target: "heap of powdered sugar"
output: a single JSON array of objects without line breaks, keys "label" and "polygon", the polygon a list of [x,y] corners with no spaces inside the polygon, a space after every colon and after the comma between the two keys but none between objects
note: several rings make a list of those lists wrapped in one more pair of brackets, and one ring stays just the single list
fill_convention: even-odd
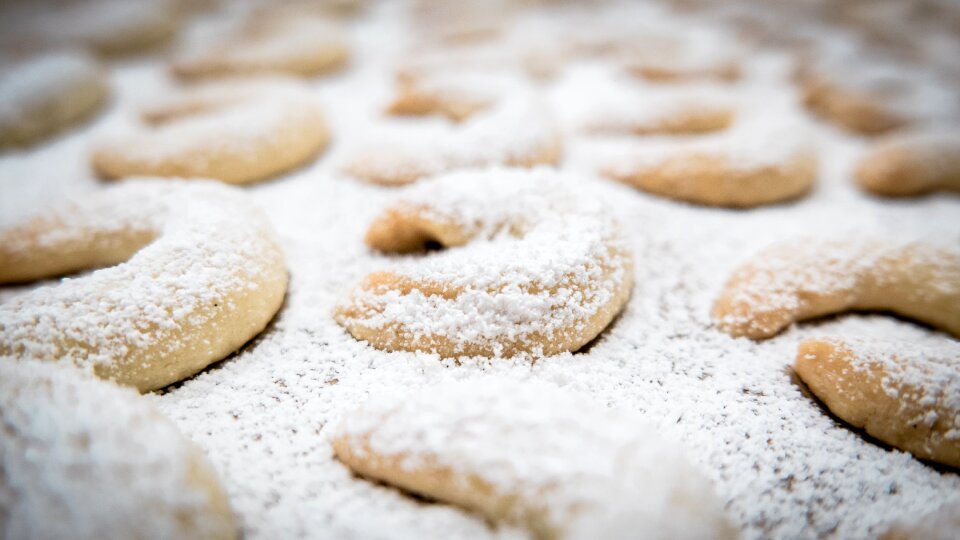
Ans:
[{"label": "heap of powdered sugar", "polygon": [[2,358],[0,362],[0,416],[3,422],[3,435],[0,439],[0,463],[4,472],[0,493],[3,509],[0,518],[5,536],[48,538],[130,538],[221,537],[231,534],[232,525],[221,512],[223,501],[203,483],[209,481],[201,452],[183,436],[173,424],[133,391],[93,379],[79,371],[55,364]]},{"label": "heap of powdered sugar", "polygon": [[[223,185],[202,181],[150,180],[132,180],[82,201],[40,210],[40,223],[53,220],[53,230],[38,237],[41,244],[68,252],[80,245],[92,250],[89,238],[101,238],[98,248],[105,249],[113,243],[136,241],[147,243],[126,262],[75,278],[64,278],[59,284],[36,289],[0,305],[0,343],[9,353],[43,359],[66,359],[84,367],[110,363],[133,349],[147,348],[205,320],[205,307],[224,301],[229,292],[257,287],[258,277],[268,272],[274,261],[264,259],[273,252],[270,227],[261,212],[241,193]],[[19,228],[13,224],[2,237],[15,237]],[[139,244],[119,249],[136,250]]]},{"label": "heap of powdered sugar", "polygon": [[359,292],[356,300],[379,309],[361,315],[363,325],[378,328],[399,324],[414,336],[442,336],[464,343],[485,343],[506,335],[512,340],[538,333],[550,337],[578,328],[613,298],[630,265],[620,228],[597,201],[576,194],[576,186],[545,169],[525,170],[491,169],[486,171],[455,173],[419,184],[401,197],[400,206],[415,208],[425,219],[462,228],[473,241],[464,246],[402,262],[391,269],[397,275],[425,285],[442,284],[458,292],[451,298],[414,291],[404,294],[384,294],[376,290]]},{"label": "heap of powdered sugar", "polygon": [[651,538],[677,538],[734,537],[709,482],[687,460],[682,447],[663,437],[636,415],[607,408],[573,391],[540,381],[519,382],[513,378],[492,376],[457,380],[446,377],[437,381],[434,388],[379,395],[345,414],[330,433],[364,455],[366,451],[389,460],[396,458],[397,467],[406,473],[436,467],[452,470],[453,484],[478,480],[492,489],[494,497],[518,500],[513,510],[504,512],[517,521],[535,521],[561,538],[620,538],[628,531],[646,530]]}]

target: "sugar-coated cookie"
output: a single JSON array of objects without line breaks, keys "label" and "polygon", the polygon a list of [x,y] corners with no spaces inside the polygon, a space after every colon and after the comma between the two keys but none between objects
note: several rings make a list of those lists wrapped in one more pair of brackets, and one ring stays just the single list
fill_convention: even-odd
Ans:
[{"label": "sugar-coated cookie", "polygon": [[80,371],[62,365],[0,358],[0,424],[4,429],[0,450],[0,533],[5,538],[134,538],[159,540],[171,538],[228,540],[237,537],[237,528],[223,487],[201,450],[180,434],[173,424],[136,393],[96,379]]},{"label": "sugar-coated cookie", "polygon": [[86,54],[74,51],[64,51],[44,54],[23,62],[4,72],[0,77],[0,147],[27,145],[56,133],[89,117],[102,107],[109,93],[107,79],[100,66]]},{"label": "sugar-coated cookie", "polygon": [[960,192],[960,131],[953,129],[928,129],[893,133],[872,143],[858,161],[855,176],[858,185],[865,190],[882,196],[915,196],[941,190]]},{"label": "sugar-coated cookie", "polygon": [[647,81],[657,83],[672,83],[696,81],[734,82],[742,76],[741,62],[736,52],[730,45],[731,41],[720,34],[702,28],[685,35],[673,35],[665,33],[649,32],[634,37],[623,53],[628,72]]},{"label": "sugar-coated cookie", "polygon": [[188,88],[144,110],[141,116],[148,125],[139,132],[105,139],[94,146],[91,157],[92,166],[99,175],[108,179],[145,175],[154,176],[211,178],[234,184],[243,184],[267,179],[309,163],[328,145],[329,137],[325,116],[316,96],[299,83],[281,80],[219,82]]},{"label": "sugar-coated cookie", "polygon": [[269,6],[252,12],[244,20],[218,41],[192,47],[179,53],[172,61],[171,70],[177,77],[188,79],[248,75],[279,74],[307,77],[323,74],[339,69],[347,62],[349,50],[345,37],[337,24],[310,10]]},{"label": "sugar-coated cookie", "polygon": [[815,185],[818,174],[818,162],[816,154],[809,142],[785,129],[757,128],[748,125],[736,130],[691,140],[646,142],[638,145],[621,158],[601,167],[601,174],[652,194],[702,205],[747,208],[791,200],[803,196]]},{"label": "sugar-coated cookie", "polygon": [[872,237],[827,240],[806,238],[775,244],[759,252],[733,272],[713,307],[713,319],[720,328],[731,335],[762,339],[772,337],[795,322],[852,310],[871,310],[888,311],[926,323],[960,338],[960,244],[955,242],[911,241]]},{"label": "sugar-coated cookie", "polygon": [[457,103],[445,102],[445,106],[431,107],[430,112],[454,117],[468,116],[469,120],[458,125],[436,131],[391,133],[383,137],[359,142],[345,157],[342,169],[345,174],[362,181],[383,185],[402,185],[447,172],[463,169],[497,166],[527,167],[556,164],[562,156],[562,133],[552,112],[537,93],[526,88],[505,96],[498,96],[498,100],[485,108],[482,104],[483,97],[469,98]]},{"label": "sugar-coated cookie", "polygon": [[287,275],[282,249],[270,224],[243,192],[210,181],[132,180],[70,203],[49,208],[0,230],[0,282],[23,281],[114,265],[92,273],[28,292],[0,305],[0,355],[75,363],[107,379],[145,391],[161,388],[185,378],[226,357],[263,330],[280,307],[286,291]]},{"label": "sugar-coated cookie", "polygon": [[470,356],[507,357],[519,355],[542,356],[577,350],[597,336],[625,306],[633,283],[632,259],[615,220],[600,205],[544,170],[526,171],[494,169],[451,174],[414,187],[381,214],[368,229],[366,242],[376,250],[398,253],[416,252],[435,242],[449,249],[412,260],[385,271],[370,274],[335,311],[336,320],[355,337],[383,350],[430,351],[444,357]]},{"label": "sugar-coated cookie", "polygon": [[923,459],[931,460],[955,467],[960,467],[960,345],[949,343],[938,347],[922,346],[912,343],[890,343],[876,340],[827,338],[805,340],[799,346],[794,369],[807,386],[836,415],[853,426],[864,429],[871,436]]},{"label": "sugar-coated cookie", "polygon": [[726,99],[690,93],[669,92],[671,93],[650,97],[618,100],[613,104],[607,103],[599,104],[586,112],[582,123],[585,131],[598,134],[665,135],[684,135],[709,133],[728,129],[736,116],[735,106]]},{"label": "sugar-coated cookie", "polygon": [[958,113],[958,94],[949,84],[915,66],[867,60],[857,56],[840,54],[838,58],[827,58],[818,62],[807,62],[797,75],[802,101],[811,112],[827,121],[854,132],[869,135],[879,134],[909,125],[950,117]]},{"label": "sugar-coated cookie", "polygon": [[494,377],[440,383],[399,395],[377,395],[359,407],[346,411],[332,433],[335,456],[357,474],[436,500],[461,506],[495,522],[522,527],[535,539],[647,538],[651,539],[738,538],[738,534],[726,517],[709,481],[687,462],[681,449],[657,435],[657,430],[634,416],[600,406],[570,390],[565,391],[547,383]]},{"label": "sugar-coated cookie", "polygon": [[179,30],[181,23],[181,9],[177,0],[71,0],[48,2],[23,2],[4,11],[4,20],[0,22],[0,42],[9,48],[25,50],[45,49],[51,47],[80,47],[105,56],[117,56],[138,53],[155,48],[169,41]]}]

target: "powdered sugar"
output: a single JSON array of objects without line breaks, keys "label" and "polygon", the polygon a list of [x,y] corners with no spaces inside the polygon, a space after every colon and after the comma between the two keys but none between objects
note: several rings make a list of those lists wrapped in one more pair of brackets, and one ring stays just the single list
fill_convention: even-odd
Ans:
[{"label": "powdered sugar", "polygon": [[[948,337],[887,316],[857,315],[799,325],[764,343],[730,337],[710,327],[710,307],[733,269],[769,243],[799,236],[833,237],[849,231],[882,235],[896,231],[909,236],[958,234],[960,205],[954,195],[935,195],[920,200],[882,201],[862,195],[849,176],[865,140],[813,124],[814,141],[821,154],[822,180],[811,195],[792,204],[743,212],[693,207],[650,196],[595,178],[596,147],[606,142],[571,135],[563,171],[579,173],[583,192],[603,197],[606,212],[619,218],[636,261],[636,287],[624,314],[586,351],[529,361],[463,359],[446,361],[421,353],[384,353],[352,338],[331,318],[331,309],[362,277],[392,261],[364,247],[362,238],[372,219],[399,194],[342,178],[333,159],[325,159],[298,174],[249,189],[279,231],[293,276],[287,302],[274,324],[244,351],[152,400],[205,450],[223,478],[246,537],[426,538],[431,537],[487,538],[516,532],[491,529],[483,520],[446,505],[430,504],[352,476],[335,458],[323,434],[332,420],[388,390],[430,391],[445,374],[468,380],[490,373],[522,380],[543,380],[587,394],[599,402],[639,412],[660,430],[676,432],[697,466],[713,479],[729,515],[749,538],[873,538],[893,522],[933,510],[960,488],[955,472],[935,470],[906,454],[880,447],[827,415],[793,380],[789,370],[800,338],[822,334],[943,343]],[[397,36],[394,15],[403,5],[384,2],[355,24],[358,63],[342,77],[318,83],[314,91],[330,104],[332,130],[342,143],[370,136],[368,117],[379,112],[392,90],[393,70],[407,54],[384,36]],[[120,115],[116,108],[103,124],[32,153],[0,155],[0,215],[85,190],[101,189],[86,169],[84,146]],[[595,97],[589,83],[566,95],[574,77],[595,63],[613,71],[621,67],[599,59],[568,66],[545,90],[544,99],[557,110]],[[129,94],[156,81],[164,68],[152,62],[117,67],[116,83]],[[745,101],[747,106],[795,95],[791,82],[781,73]],[[745,77],[753,78],[764,57],[745,58]],[[5,304],[25,291],[4,287]],[[685,25],[682,19],[666,18],[667,29]],[[799,115],[799,107],[791,101],[788,110]]]}]

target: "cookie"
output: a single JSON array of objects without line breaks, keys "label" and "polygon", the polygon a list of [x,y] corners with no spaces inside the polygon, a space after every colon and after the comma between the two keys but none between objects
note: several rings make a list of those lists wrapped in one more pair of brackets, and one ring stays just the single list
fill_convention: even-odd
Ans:
[{"label": "cookie", "polygon": [[469,356],[506,357],[525,355],[536,357],[577,350],[596,337],[622,309],[630,294],[633,281],[632,258],[617,223],[601,205],[544,171],[492,170],[451,174],[416,186],[382,212],[368,229],[366,241],[371,248],[390,253],[418,252],[434,242],[449,249],[370,274],[335,311],[335,319],[358,339],[367,341],[374,347],[389,351],[425,351],[445,357]]},{"label": "cookie", "polygon": [[703,134],[725,130],[730,127],[736,115],[735,108],[730,100],[689,92],[671,92],[667,94],[648,95],[643,97],[636,96],[604,101],[584,112],[582,123],[584,131],[595,134],[612,135],[682,135]]},{"label": "cookie", "polygon": [[610,164],[601,167],[599,174],[656,195],[701,205],[740,208],[748,208],[793,200],[809,192],[815,184],[818,174],[818,162],[816,154],[805,138],[780,128],[753,127],[748,125],[733,131],[696,139],[673,141],[652,141],[637,145]]},{"label": "cookie", "polygon": [[0,358],[0,421],[4,427],[4,436],[0,438],[0,498],[3,509],[0,533],[9,538],[139,538],[236,539],[238,531],[224,489],[202,451],[183,436],[170,421],[136,393],[96,379],[76,369],[48,363]]},{"label": "cookie", "polygon": [[145,109],[142,116],[147,126],[137,132],[100,141],[92,150],[91,163],[97,174],[107,179],[144,175],[154,176],[211,178],[234,184],[243,184],[265,180],[309,163],[328,145],[329,137],[325,117],[316,97],[305,87],[290,81],[275,80],[212,83],[183,90],[173,97]]},{"label": "cookie", "polygon": [[794,366],[796,372],[813,393],[837,416],[854,427],[861,428],[877,439],[921,458],[960,468],[960,347],[955,342],[931,348],[911,343],[887,343],[882,341],[857,339],[807,339],[800,344]]},{"label": "cookie", "polygon": [[560,160],[562,153],[562,133],[552,112],[537,93],[528,89],[511,94],[469,116],[470,120],[456,126],[423,132],[407,129],[358,142],[346,155],[341,166],[343,173],[360,181],[391,186],[407,184],[429,177],[462,169],[476,169],[493,166],[530,167],[555,164]]},{"label": "cookie", "polygon": [[0,76],[0,147],[28,145],[60,132],[90,117],[104,106],[109,92],[106,76],[99,64],[84,53],[72,51],[50,53],[35,57],[12,67]]},{"label": "cookie", "polygon": [[262,213],[238,190],[212,182],[135,179],[69,203],[45,209],[0,230],[0,282],[24,281],[116,265],[31,291],[0,305],[0,355],[77,364],[93,370],[98,376],[145,391],[161,388],[185,378],[226,357],[263,330],[282,304],[288,280],[283,254],[275,233]]},{"label": "cookie", "polygon": [[878,195],[895,197],[920,195],[940,190],[960,192],[960,131],[941,129],[928,129],[893,133],[870,144],[857,163],[855,177],[857,184],[864,190]]},{"label": "cookie", "polygon": [[171,71],[177,77],[190,80],[202,78],[272,74],[311,77],[338,70],[346,64],[349,54],[348,44],[338,25],[326,18],[304,9],[286,9],[273,6],[253,11],[228,33],[212,43],[205,43],[182,51],[172,60]]},{"label": "cookie", "polygon": [[520,526],[536,539],[634,538],[641,530],[643,538],[738,538],[726,517],[709,481],[688,463],[679,448],[657,435],[657,430],[634,416],[600,406],[576,394],[542,382],[489,378],[447,381],[398,395],[379,395],[358,407],[346,410],[331,436],[336,457],[358,475],[475,512],[494,523]]},{"label": "cookie", "polygon": [[827,240],[806,238],[775,244],[759,252],[733,272],[713,307],[713,319],[720,329],[736,337],[744,336],[754,339],[765,339],[775,335],[796,322],[848,311],[887,311],[931,325],[960,338],[960,247],[957,243],[863,237]]},{"label": "cookie", "polygon": [[56,47],[80,47],[104,56],[118,56],[140,53],[165,44],[178,33],[182,20],[177,0],[74,0],[60,2],[24,3],[5,15],[9,22],[4,29],[11,44],[30,49]]}]

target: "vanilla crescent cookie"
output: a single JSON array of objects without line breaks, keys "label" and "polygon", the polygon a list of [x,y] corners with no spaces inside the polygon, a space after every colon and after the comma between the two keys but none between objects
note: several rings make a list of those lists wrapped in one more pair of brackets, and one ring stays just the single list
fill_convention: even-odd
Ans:
[{"label": "vanilla crescent cookie", "polygon": [[[485,99],[471,97],[460,102],[434,106],[430,112],[455,117],[460,115],[469,116],[469,120],[459,125],[440,130],[421,133],[405,130],[362,142],[349,152],[342,165],[344,174],[362,181],[383,185],[402,185],[454,170],[495,166],[526,167],[557,164],[562,155],[562,133],[552,112],[535,91],[524,88],[503,96],[489,106],[474,106]],[[464,103],[472,103],[464,109]]]},{"label": "vanilla crescent cookie", "polygon": [[824,119],[852,131],[868,135],[881,133],[913,124],[950,117],[958,113],[957,103],[958,95],[948,84],[914,66],[885,63],[851,57],[824,61],[819,64],[809,64],[797,74],[803,102],[810,111]]},{"label": "vanilla crescent cookie", "polygon": [[593,104],[583,115],[582,126],[588,133],[617,135],[621,134],[642,135],[682,135],[710,133],[727,129],[732,123],[737,111],[730,100],[705,93],[685,91],[672,91],[668,93],[643,96],[620,97]]},{"label": "vanilla crescent cookie", "polygon": [[332,441],[336,457],[357,474],[436,500],[461,506],[495,522],[520,526],[539,539],[647,538],[651,539],[738,538],[708,480],[686,461],[682,449],[656,435],[657,430],[630,414],[605,408],[571,391],[538,381],[519,382],[508,378],[492,377],[445,382],[397,395],[378,395],[356,409],[346,411],[332,431]]},{"label": "vanilla crescent cookie", "polygon": [[397,94],[387,107],[388,114],[403,116],[441,115],[454,122],[461,122],[481,111],[490,107],[500,99],[511,94],[524,91],[524,83],[515,76],[499,76],[479,71],[473,66],[462,70],[448,67],[440,71],[420,72],[415,69],[400,70],[397,75]]},{"label": "vanilla crescent cookie", "polygon": [[243,184],[267,179],[309,163],[328,145],[329,137],[325,117],[316,97],[305,87],[291,81],[279,80],[219,82],[188,88],[144,110],[141,115],[148,127],[130,134],[102,140],[93,149],[91,159],[93,167],[100,176],[110,179],[141,175],[214,178],[228,183]]},{"label": "vanilla crescent cookie", "polygon": [[656,195],[701,205],[746,208],[787,201],[803,196],[815,185],[818,174],[818,161],[814,149],[807,140],[787,128],[747,125],[728,132],[682,141],[658,140],[636,145],[631,151],[601,168],[602,175]]},{"label": "vanilla crescent cookie", "polygon": [[201,450],[185,438],[170,421],[136,393],[96,379],[68,366],[0,358],[0,423],[3,427],[0,450],[0,535],[5,538],[51,538],[228,539],[237,538],[237,528],[223,487]]},{"label": "vanilla crescent cookie", "polygon": [[207,43],[184,50],[173,59],[171,69],[175,76],[186,79],[232,76],[279,74],[307,77],[323,74],[339,69],[346,63],[349,53],[347,42],[338,26],[326,18],[302,9],[284,9],[278,5],[253,11],[229,33],[213,43]]},{"label": "vanilla crescent cookie", "polygon": [[834,414],[855,427],[865,429],[871,436],[923,459],[930,460],[960,468],[960,345],[954,342],[935,346],[920,346],[915,343],[890,343],[876,340],[827,338],[823,339],[807,339],[800,344],[794,369],[807,386]]},{"label": "vanilla crescent cookie", "polygon": [[287,272],[277,236],[265,217],[241,191],[212,182],[135,179],[72,202],[44,210],[0,229],[0,282],[23,281],[114,265],[20,295],[0,305],[0,355],[73,363],[91,370],[99,376],[145,391],[161,388],[190,376],[237,350],[264,329],[282,304],[287,284]]},{"label": "vanilla crescent cookie", "polygon": [[902,520],[896,523],[888,530],[879,536],[879,540],[952,540],[960,528],[960,500],[955,499],[951,502],[945,503],[938,509],[919,516],[913,516],[908,520]]},{"label": "vanilla crescent cookie", "polygon": [[445,357],[470,356],[505,357],[524,355],[543,356],[578,350],[598,335],[624,307],[633,284],[632,258],[617,224],[604,207],[543,170],[526,171],[493,169],[488,171],[454,173],[414,187],[379,215],[367,232],[366,241],[373,249],[393,253],[411,253],[435,243],[450,249],[400,262],[388,270],[370,274],[335,311],[335,319],[356,338],[388,351],[426,351]]},{"label": "vanilla crescent cookie", "polygon": [[874,237],[852,237],[832,240],[802,239],[776,244],[764,249],[734,271],[713,307],[713,319],[720,328],[731,335],[762,339],[772,337],[795,322],[852,310],[870,310],[889,311],[934,326],[960,338],[960,242],[911,241]]},{"label": "vanilla crescent cookie", "polygon": [[875,194],[887,196],[914,196],[940,190],[960,192],[960,131],[953,129],[927,129],[893,133],[871,144],[859,160],[855,172],[856,181],[860,187]]},{"label": "vanilla crescent cookie", "polygon": [[72,0],[59,2],[25,2],[13,7],[4,14],[8,19],[0,22],[2,32],[13,47],[42,48],[61,46],[81,47],[103,55],[116,56],[142,52],[163,44],[171,39],[180,28],[181,15],[177,0]]},{"label": "vanilla crescent cookie", "polygon": [[103,106],[109,93],[107,79],[101,67],[89,55],[74,51],[64,51],[44,54],[21,63],[5,71],[0,78],[0,147],[30,144],[54,134],[91,116]]},{"label": "vanilla crescent cookie", "polygon": [[741,78],[742,74],[741,62],[735,50],[730,46],[731,40],[722,35],[712,32],[705,28],[701,28],[680,35],[652,32],[635,36],[627,43],[623,54],[628,72],[637,77],[656,83],[679,83],[697,81],[733,82]]}]

